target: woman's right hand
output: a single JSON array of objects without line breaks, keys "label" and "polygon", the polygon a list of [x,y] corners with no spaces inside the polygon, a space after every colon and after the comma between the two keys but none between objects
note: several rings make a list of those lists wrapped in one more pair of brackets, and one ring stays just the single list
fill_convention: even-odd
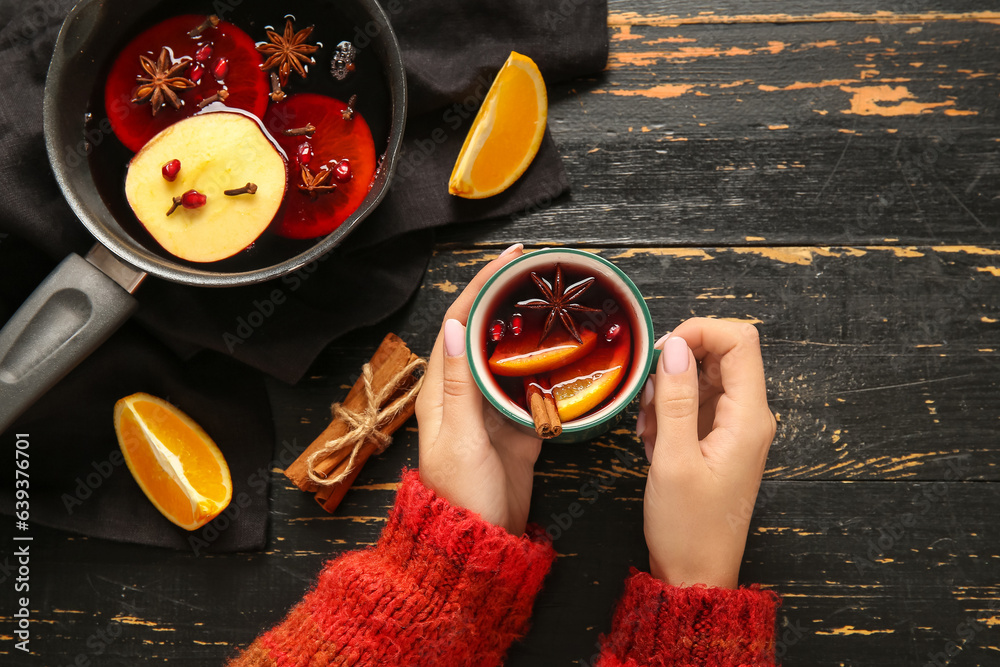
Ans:
[{"label": "woman's right hand", "polygon": [[736,588],[751,516],[776,423],[768,407],[759,338],[754,325],[695,317],[681,324],[665,338],[655,376],[644,391],[637,429],[651,462],[644,500],[644,524],[652,576],[674,585],[703,585]]}]

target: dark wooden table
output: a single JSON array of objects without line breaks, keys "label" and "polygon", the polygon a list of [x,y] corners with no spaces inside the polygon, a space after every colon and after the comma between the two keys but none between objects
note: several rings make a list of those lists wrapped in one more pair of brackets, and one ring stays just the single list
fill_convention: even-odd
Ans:
[{"label": "dark wooden table", "polygon": [[[618,263],[646,294],[658,333],[695,314],[753,322],[762,333],[771,404],[780,421],[753,521],[741,577],[781,593],[778,654],[786,666],[1000,665],[1000,450],[996,433],[1000,427],[1000,159],[1000,11],[988,0],[905,0],[885,5],[858,0],[722,2],[626,0],[610,2],[610,64],[602,76],[551,89],[550,126],[574,185],[571,196],[506,220],[444,233],[418,296],[393,320],[343,340],[322,354],[309,378],[294,387],[271,384],[278,436],[275,453],[310,442],[324,426],[330,402],[343,396],[356,371],[388,330],[399,332],[418,352],[428,352],[447,303],[480,267],[513,241],[587,248]],[[283,616],[330,556],[377,540],[401,466],[416,465],[416,435],[410,427],[385,455],[371,461],[337,513],[330,517],[274,472],[269,544],[266,552],[209,557],[104,542],[37,528],[31,592],[41,658],[23,659],[12,650],[10,617],[5,618],[0,662],[45,665],[217,664]],[[588,445],[545,447],[537,467],[532,519],[555,526],[586,482],[597,480],[604,491],[554,542],[560,556],[537,603],[532,631],[510,654],[509,666],[590,664],[629,566],[646,567],[641,521],[645,465],[631,421]]]}]

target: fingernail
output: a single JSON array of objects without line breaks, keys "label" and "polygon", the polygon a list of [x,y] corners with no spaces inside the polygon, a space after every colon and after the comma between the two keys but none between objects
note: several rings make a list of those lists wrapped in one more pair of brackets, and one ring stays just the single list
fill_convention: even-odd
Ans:
[{"label": "fingernail", "polygon": [[636,432],[637,437],[642,438],[643,433],[646,429],[646,414],[644,410],[640,410],[639,414],[637,419]]},{"label": "fingernail", "polygon": [[671,375],[683,373],[687,371],[689,364],[689,350],[686,341],[680,337],[675,337],[667,340],[664,344],[662,356],[664,369],[666,373]]},{"label": "fingernail", "polygon": [[646,381],[640,401],[640,405],[643,407],[647,406],[652,402],[654,395],[654,383],[652,377],[649,377]]},{"label": "fingernail", "polygon": [[645,455],[647,459],[647,462],[651,463],[655,442],[653,438],[643,437],[643,440]]},{"label": "fingernail", "polygon": [[507,248],[500,254],[498,258],[502,259],[516,252],[523,250],[523,243],[515,243]]},{"label": "fingernail", "polygon": [[444,343],[446,354],[451,357],[460,356],[465,353],[465,344],[464,327],[460,322],[454,319],[448,319],[444,325]]},{"label": "fingernail", "polygon": [[661,350],[665,342],[670,336],[670,332],[669,332],[663,336],[655,342],[653,347]]}]

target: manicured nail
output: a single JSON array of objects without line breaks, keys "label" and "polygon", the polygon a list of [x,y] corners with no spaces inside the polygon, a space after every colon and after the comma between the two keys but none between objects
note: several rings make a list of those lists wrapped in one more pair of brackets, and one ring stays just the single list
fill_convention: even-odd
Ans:
[{"label": "manicured nail", "polygon": [[499,259],[505,258],[510,255],[516,252],[523,250],[523,243],[515,243],[506,249],[499,255]]},{"label": "manicured nail", "polygon": [[665,342],[670,336],[670,332],[669,332],[663,336],[655,342],[653,347],[657,349],[662,349]]},{"label": "manicured nail", "polygon": [[648,463],[652,462],[653,449],[656,442],[651,438],[647,437],[643,437],[643,441],[645,454]]},{"label": "manicured nail", "polygon": [[640,401],[640,405],[643,407],[650,405],[654,396],[654,385],[653,378],[651,377],[647,378]]},{"label": "manicured nail", "polygon": [[668,339],[664,344],[662,356],[664,369],[667,374],[680,374],[687,371],[689,364],[689,349],[685,340],[680,337],[674,337]]},{"label": "manicured nail", "polygon": [[446,354],[451,357],[460,356],[465,353],[465,338],[463,325],[458,321],[454,319],[448,319],[444,325],[444,343]]},{"label": "manicured nail", "polygon": [[636,433],[637,437],[641,438],[646,429],[646,414],[644,410],[640,410],[638,415],[636,429]]}]

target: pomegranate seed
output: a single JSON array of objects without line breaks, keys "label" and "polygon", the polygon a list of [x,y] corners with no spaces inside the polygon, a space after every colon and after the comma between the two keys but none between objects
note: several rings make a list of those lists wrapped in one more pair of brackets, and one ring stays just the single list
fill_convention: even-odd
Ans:
[{"label": "pomegranate seed", "polygon": [[349,159],[344,158],[334,167],[334,177],[338,182],[343,183],[350,181],[353,175]]},{"label": "pomegranate seed", "polygon": [[213,51],[212,43],[207,43],[202,46],[195,52],[194,59],[198,62],[202,63],[206,62],[211,58]]},{"label": "pomegranate seed", "polygon": [[195,62],[190,67],[188,71],[188,77],[192,82],[197,83],[199,82],[203,74],[204,70],[204,66],[199,63]]},{"label": "pomegranate seed", "polygon": [[516,313],[512,316],[511,323],[511,329],[512,333],[516,336],[521,334],[523,330],[523,319],[522,314]]},{"label": "pomegranate seed", "polygon": [[162,172],[163,178],[172,183],[176,178],[181,167],[180,159],[173,159],[164,164],[162,168]]},{"label": "pomegranate seed", "polygon": [[228,59],[224,57],[220,57],[214,62],[212,70],[216,79],[221,80],[225,78],[229,71],[229,64]]},{"label": "pomegranate seed", "polygon": [[619,324],[615,323],[610,326],[607,331],[606,336],[606,342],[612,342],[617,338],[620,333],[622,328]]},{"label": "pomegranate seed", "polygon": [[299,146],[296,152],[296,156],[297,160],[300,165],[307,165],[313,157],[313,150],[311,144],[308,142],[302,142]]},{"label": "pomegranate seed", "polygon": [[186,192],[181,195],[181,204],[184,208],[191,209],[199,208],[205,205],[207,201],[207,196],[192,189]]},{"label": "pomegranate seed", "polygon": [[492,341],[499,342],[504,337],[505,325],[503,321],[498,319],[493,322],[490,327],[490,336]]}]

